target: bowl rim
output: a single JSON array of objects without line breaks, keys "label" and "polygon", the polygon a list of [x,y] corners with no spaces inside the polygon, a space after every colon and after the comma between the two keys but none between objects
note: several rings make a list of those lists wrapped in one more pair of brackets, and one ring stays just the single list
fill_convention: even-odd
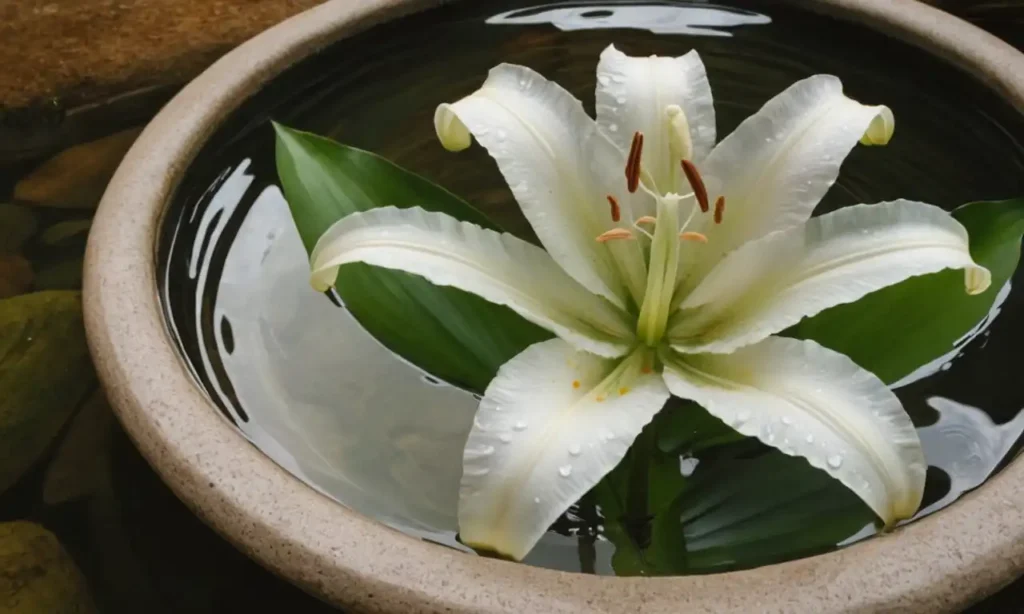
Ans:
[{"label": "bowl rim", "polygon": [[[165,482],[202,519],[251,558],[331,604],[371,612],[643,612],[712,611],[858,612],[897,609],[916,612],[954,611],[1007,584],[1024,572],[1024,458],[1018,458],[983,486],[946,509],[887,535],[830,553],[744,571],[668,578],[599,577],[555,571],[473,556],[413,538],[345,508],[300,481],[254,447],[216,408],[197,386],[169,334],[157,285],[157,241],[166,206],[195,156],[219,124],[265,82],[326,45],[390,19],[439,4],[439,0],[331,0],[272,27],[224,56],[187,86],[146,127],[111,180],[94,220],[85,258],[84,309],[89,344],[108,397],[129,436]],[[802,7],[864,24],[905,40],[968,70],[1024,114],[1024,55],[992,35],[935,8],[913,0],[817,0]]]}]

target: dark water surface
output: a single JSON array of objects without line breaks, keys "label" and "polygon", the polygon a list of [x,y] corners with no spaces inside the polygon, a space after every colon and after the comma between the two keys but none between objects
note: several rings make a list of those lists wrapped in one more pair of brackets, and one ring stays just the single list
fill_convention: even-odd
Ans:
[{"label": "dark water surface", "polygon": [[[794,81],[819,72],[839,75],[854,99],[890,105],[897,119],[896,136],[888,147],[856,149],[819,210],[904,197],[951,208],[972,200],[1005,198],[1024,193],[1024,120],[968,76],[895,40],[773,2],[738,2],[719,5],[662,2],[576,3],[476,2],[456,4],[398,21],[336,45],[273,82],[235,114],[196,161],[174,203],[162,247],[165,307],[195,373],[225,414],[267,454],[317,488],[353,508],[410,533],[457,548],[455,514],[462,447],[477,401],[471,393],[447,386],[392,355],[368,336],[348,313],[308,289],[305,256],[276,183],[270,119],[374,151],[451,189],[523,237],[531,234],[495,166],[480,147],[459,155],[446,154],[434,138],[432,118],[437,103],[456,100],[477,88],[491,66],[503,61],[527,65],[567,87],[592,111],[597,55],[610,42],[632,55],[680,55],[695,47],[702,54],[715,97],[720,136]],[[917,423],[931,467],[922,515],[938,510],[978,485],[1017,451],[1024,426],[1024,391],[1007,368],[1018,350],[1021,322],[998,314],[1013,313],[1024,305],[1023,273],[1017,273],[987,321],[948,354],[897,385],[897,393]],[[581,508],[563,519],[527,558],[527,563],[567,570],[611,573],[612,544],[604,539],[602,518]],[[693,571],[744,567],[771,561],[714,547],[699,556],[692,550],[716,541],[693,527],[686,534],[692,559],[709,562]],[[796,547],[770,560],[793,558],[821,550]],[[872,534],[869,527],[842,536],[842,542]]]},{"label": "dark water surface", "polygon": [[[451,499],[438,484],[452,486],[452,460],[461,456],[458,421],[471,414],[475,400],[393,360],[335,306],[306,292],[304,264],[276,192],[268,117],[374,150],[447,186],[517,231],[527,231],[491,161],[480,150],[446,155],[433,140],[431,118],[435,105],[470,93],[498,60],[527,64],[569,88],[592,109],[596,55],[610,41],[630,53],[678,54],[697,47],[709,68],[721,136],[792,81],[820,71],[839,75],[855,99],[892,106],[897,118],[897,135],[888,148],[854,152],[823,208],[903,196],[952,207],[969,200],[1024,194],[1021,120],[970,78],[894,41],[772,2],[740,2],[717,7],[679,3],[576,3],[472,2],[432,11],[337,45],[268,87],[233,118],[193,167],[162,246],[168,269],[166,305],[197,376],[230,419],[280,463],[341,500],[406,530],[442,542],[450,540]],[[13,348],[52,346],[54,354],[37,373],[16,372],[16,386],[36,392],[24,406],[54,416],[29,465],[0,487],[0,533],[26,520],[49,530],[67,554],[44,563],[10,554],[9,532],[0,536],[0,578],[30,579],[45,594],[81,604],[81,612],[238,612],[270,609],[311,613],[330,609],[275,579],[204,527],[163,485],[127,440],[95,387],[76,310],[57,305],[77,301],[83,239],[96,197],[113,166],[93,169],[83,189],[81,163],[50,175],[47,207],[28,201],[0,210],[0,311],[28,323],[0,330],[0,386]],[[1021,335],[1019,273],[997,316],[983,332],[935,366],[939,371],[898,390],[919,425],[931,464],[926,512],[934,511],[979,483],[1019,450],[1024,393],[1014,378]],[[1020,46],[1023,3],[943,0],[943,5]],[[579,570],[577,538],[551,533],[529,563]],[[0,208],[14,200],[15,184],[41,161],[0,164]],[[971,612],[1016,612],[1024,585],[1020,582],[973,608]],[[123,148],[91,144],[85,158],[116,160]],[[416,421],[379,411],[400,401],[424,414]],[[608,573],[610,547],[598,538],[593,571]],[[43,306],[42,292],[65,293]],[[312,331],[310,317],[331,324]],[[109,133],[129,126],[112,121]]]}]

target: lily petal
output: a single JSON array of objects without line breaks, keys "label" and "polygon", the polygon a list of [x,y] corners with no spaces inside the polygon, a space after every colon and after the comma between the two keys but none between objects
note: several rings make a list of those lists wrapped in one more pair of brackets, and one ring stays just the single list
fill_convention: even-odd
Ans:
[{"label": "lily petal", "polygon": [[982,292],[990,285],[990,271],[974,263],[969,252],[968,234],[961,224],[940,208],[918,202],[902,200],[872,205],[857,205],[809,220],[806,224],[770,234],[743,246],[726,256],[681,304],[670,325],[668,336],[673,348],[686,352],[729,352],[767,337],[827,308],[857,300],[867,294],[911,277],[951,268],[965,270],[965,289],[970,295]]},{"label": "lily petal", "polygon": [[576,347],[604,356],[621,356],[629,350],[633,334],[626,314],[602,298],[591,293],[566,274],[544,250],[506,233],[498,233],[446,215],[417,208],[402,209],[387,207],[349,215],[334,224],[318,241],[311,255],[311,284],[320,292],[334,284],[340,265],[359,262],[423,276],[434,284],[456,287],[512,309],[527,319],[550,330]]},{"label": "lily petal", "polygon": [[[696,161],[702,161],[714,147],[716,130],[712,93],[701,58],[695,50],[679,57],[629,57],[610,44],[601,55],[597,71],[596,107],[598,124],[622,150],[628,150],[633,133],[640,130],[645,136],[643,165],[651,174],[661,193],[682,192],[687,184],[679,163],[683,157]],[[673,104],[683,111],[681,119],[674,119],[669,110]],[[684,141],[676,145],[674,138]]]},{"label": "lily petal", "polygon": [[711,199],[724,195],[728,207],[722,225],[716,225],[706,221],[703,230],[709,238],[709,250],[703,250],[702,266],[695,272],[707,271],[723,255],[745,242],[773,231],[803,223],[837,178],[841,163],[856,144],[863,139],[873,144],[887,144],[894,128],[893,114],[886,106],[866,106],[844,96],[840,79],[829,75],[816,75],[796,83],[769,101],[755,114],[739,125],[736,130],[717,145],[700,168],[707,181]]},{"label": "lily petal", "polygon": [[460,489],[459,522],[461,540],[472,546],[491,550],[521,560],[556,519],[619,463],[635,438],[670,397],[660,375],[645,368],[654,358],[645,347],[621,361],[609,361],[576,350],[559,339],[536,343],[503,365],[485,392],[465,448],[463,476]]},{"label": "lily petal", "polygon": [[[601,132],[577,99],[562,88],[530,69],[504,63],[491,70],[485,84],[474,93],[454,103],[440,105],[435,114],[435,127],[442,145],[453,151],[469,147],[471,133],[491,154],[544,247],[566,272],[588,289],[625,308],[630,296],[637,302],[643,297],[642,275],[646,271],[641,247],[636,241],[614,245],[599,243],[594,238],[614,227],[630,228],[634,220],[634,202],[649,210],[645,194],[629,194],[624,180],[625,154]],[[610,194],[619,203],[621,216],[617,222],[611,219],[607,199]]]},{"label": "lily petal", "polygon": [[785,453],[807,459],[812,466],[824,470],[857,494],[887,525],[912,516],[920,506],[927,467],[915,428],[895,395],[878,378],[843,355],[811,342],[771,336],[756,345],[745,347],[732,354],[665,355],[665,380],[672,394],[695,401],[744,435],[753,436]]}]

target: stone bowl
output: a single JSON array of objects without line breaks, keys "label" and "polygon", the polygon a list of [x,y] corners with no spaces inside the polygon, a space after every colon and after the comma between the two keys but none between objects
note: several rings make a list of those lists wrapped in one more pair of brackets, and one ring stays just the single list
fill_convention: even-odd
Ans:
[{"label": "stone bowl", "polygon": [[[1024,572],[1024,459],[1018,459],[981,487],[947,509],[886,535],[826,554],[745,571],[691,577],[623,578],[572,574],[468,555],[405,535],[350,510],[314,490],[270,460],[222,416],[194,380],[170,336],[158,294],[156,246],[166,206],[192,160],[219,124],[262,84],[328,44],[398,16],[427,8],[438,0],[333,0],[279,24],[229,53],[180,92],[142,133],[110,184],[95,219],[85,263],[85,317],[91,350],[112,405],[132,439],[167,484],[197,515],[250,557],[316,596],[354,612],[673,612],[686,611],[799,613],[898,611],[930,613],[956,611],[1007,584]],[[924,49],[977,76],[1008,103],[1024,113],[1024,56],[998,39],[935,8],[910,0],[818,0],[807,8],[875,29]]]}]

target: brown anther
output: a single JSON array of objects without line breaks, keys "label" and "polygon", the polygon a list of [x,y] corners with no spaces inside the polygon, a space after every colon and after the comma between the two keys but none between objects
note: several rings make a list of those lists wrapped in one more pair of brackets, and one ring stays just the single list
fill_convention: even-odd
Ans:
[{"label": "brown anther", "polygon": [[707,190],[703,181],[695,165],[689,160],[683,159],[681,162],[682,168],[693,190],[699,206],[702,212],[708,212],[709,208],[709,204]]},{"label": "brown anther", "polygon": [[635,193],[639,187],[641,167],[641,162],[643,143],[644,138],[642,133],[637,130],[634,134],[626,164],[625,171],[625,175],[627,182],[627,188],[630,193]]},{"label": "brown anther", "polygon": [[636,238],[629,229],[623,228],[614,228],[607,231],[596,237],[596,241],[602,243],[613,240],[634,239]]},{"label": "brown anther", "polygon": [[725,207],[725,196],[719,196],[716,200],[715,204],[714,213],[714,221],[716,224],[720,224],[723,218]]},{"label": "brown anther", "polygon": [[708,243],[708,238],[703,234],[698,232],[690,231],[687,231],[680,233],[679,238],[685,241],[693,241],[703,243]]},{"label": "brown anther", "polygon": [[636,224],[649,224],[653,225],[656,224],[656,218],[652,216],[642,216],[636,220]]},{"label": "brown anther", "polygon": [[644,374],[650,374],[653,372],[653,368],[651,366],[645,365],[644,365],[640,371]]},{"label": "brown anther", "polygon": [[607,199],[610,206],[611,217],[614,222],[619,222],[621,218],[621,212],[619,204],[616,198],[611,195],[607,195]]}]

